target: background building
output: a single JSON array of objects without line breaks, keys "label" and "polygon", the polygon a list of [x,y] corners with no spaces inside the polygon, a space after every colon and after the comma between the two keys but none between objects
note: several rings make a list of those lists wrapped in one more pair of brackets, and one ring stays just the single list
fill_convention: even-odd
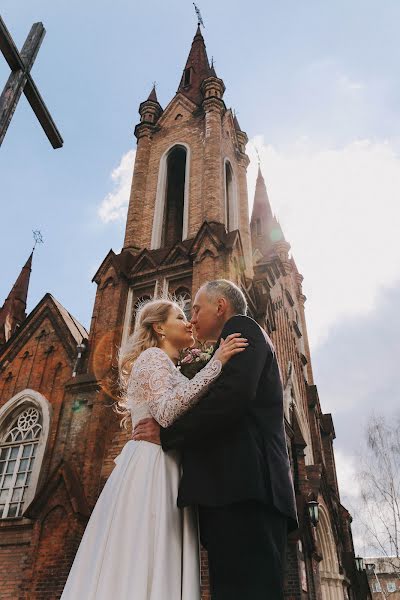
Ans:
[{"label": "background building", "polygon": [[392,600],[400,600],[400,559],[396,557],[373,557],[365,559],[366,571],[372,595],[373,600],[385,598],[389,598]]},{"label": "background building", "polygon": [[[287,600],[364,598],[357,583],[350,515],[340,502],[333,447],[335,433],[331,415],[323,413],[313,376],[305,316],[302,277],[290,252],[290,245],[272,211],[263,176],[259,169],[252,215],[248,215],[246,135],[232,111],[224,104],[225,85],[208,59],[203,37],[198,27],[176,94],[165,109],[161,108],[154,88],[139,108],[140,120],[136,127],[137,148],[123,249],[117,254],[111,249],[93,277],[97,289],[89,333],[48,293],[27,317],[25,313],[32,254],[0,311],[0,573],[2,598],[56,599],[60,595],[89,516],[99,494],[113,468],[115,458],[131,435],[121,430],[112,408],[116,395],[116,351],[132,330],[138,301],[168,292],[182,298],[189,314],[192,296],[204,281],[225,276],[238,284],[246,295],[250,315],[266,329],[275,344],[283,378],[287,439],[293,472],[301,528],[288,541]],[[206,556],[202,559],[203,599],[209,598]],[[318,502],[318,525],[310,509]]]}]

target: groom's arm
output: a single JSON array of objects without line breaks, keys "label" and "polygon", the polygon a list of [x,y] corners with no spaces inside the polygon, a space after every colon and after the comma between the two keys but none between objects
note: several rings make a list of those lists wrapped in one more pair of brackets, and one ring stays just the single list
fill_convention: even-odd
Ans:
[{"label": "groom's arm", "polygon": [[247,410],[249,403],[255,396],[261,374],[267,360],[272,360],[272,350],[265,341],[264,337],[257,324],[245,317],[238,315],[229,320],[222,333],[222,338],[238,331],[248,339],[249,344],[245,350],[231,358],[224,366],[221,375],[213,384],[199,403],[178,419],[169,428],[161,428],[160,433],[161,443],[164,450],[189,446],[211,435],[216,434],[239,421]]}]

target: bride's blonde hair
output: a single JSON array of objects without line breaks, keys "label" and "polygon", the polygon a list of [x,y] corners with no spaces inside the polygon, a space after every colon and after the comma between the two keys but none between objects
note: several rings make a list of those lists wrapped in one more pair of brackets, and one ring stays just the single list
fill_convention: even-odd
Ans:
[{"label": "bride's blonde hair", "polygon": [[173,306],[180,308],[179,303],[168,299],[155,299],[143,302],[137,309],[134,330],[125,343],[120,346],[118,353],[118,366],[119,378],[120,398],[116,403],[115,408],[116,412],[122,416],[120,426],[126,429],[130,420],[130,413],[127,402],[127,387],[129,378],[134,362],[143,351],[151,347],[155,347],[159,345],[159,339],[153,327],[153,324],[160,323],[165,323]]}]

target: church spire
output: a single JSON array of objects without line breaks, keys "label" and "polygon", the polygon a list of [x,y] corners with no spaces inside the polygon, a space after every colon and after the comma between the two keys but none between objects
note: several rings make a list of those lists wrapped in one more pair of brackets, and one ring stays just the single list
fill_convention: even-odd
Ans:
[{"label": "church spire", "polygon": [[32,264],[33,250],[22,269],[9,294],[3,305],[0,309],[0,346],[6,343],[11,336],[26,318],[26,310],[28,290]]},{"label": "church spire", "polygon": [[258,170],[253,207],[251,221],[251,225],[258,218],[265,220],[265,224],[270,223],[273,217],[269,199],[265,182],[264,178],[261,171],[260,164]]},{"label": "church spire", "polygon": [[156,86],[154,83],[151,91],[147,99],[147,101],[151,101],[157,103],[158,103],[158,100],[156,92]]},{"label": "church spire", "polygon": [[206,50],[204,39],[199,24],[195,35],[192,44],[179,86],[178,91],[183,94],[195,103],[199,105],[202,101],[201,83],[212,74]]},{"label": "church spire", "polygon": [[257,249],[264,256],[270,252],[272,248],[276,249],[278,244],[282,242],[290,248],[286,241],[281,227],[279,222],[273,214],[270,203],[264,178],[259,164],[251,221],[251,232],[253,252]]}]

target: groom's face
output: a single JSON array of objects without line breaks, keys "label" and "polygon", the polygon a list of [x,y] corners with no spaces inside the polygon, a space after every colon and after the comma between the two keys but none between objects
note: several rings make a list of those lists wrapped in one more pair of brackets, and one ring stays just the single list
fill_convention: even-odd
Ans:
[{"label": "groom's face", "polygon": [[209,341],[216,341],[219,337],[221,325],[218,313],[218,304],[211,298],[209,298],[205,291],[200,288],[195,297],[193,304],[191,322],[195,330],[196,338],[202,342]]}]

